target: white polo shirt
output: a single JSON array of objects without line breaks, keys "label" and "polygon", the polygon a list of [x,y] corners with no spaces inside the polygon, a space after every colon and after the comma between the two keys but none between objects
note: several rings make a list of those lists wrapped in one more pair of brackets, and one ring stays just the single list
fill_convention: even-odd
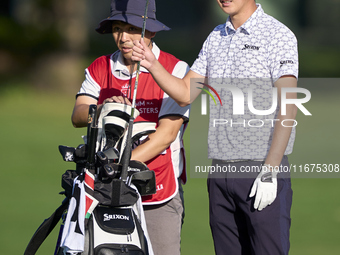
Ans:
[{"label": "white polo shirt", "polygon": [[[271,114],[261,115],[255,115],[248,108],[248,92],[252,91],[252,102],[255,109],[260,110],[267,110],[273,105],[272,97],[274,82],[282,76],[291,75],[298,77],[298,54],[296,37],[287,27],[269,15],[265,14],[260,4],[257,4],[258,8],[242,26],[235,30],[229,17],[226,23],[218,26],[212,31],[204,43],[198,57],[190,69],[201,75],[209,78],[209,84],[215,88],[222,100],[223,106],[217,105],[210,99],[210,118],[208,140],[208,157],[223,160],[241,160],[245,159],[258,160],[265,159],[269,150],[276,117],[279,107]],[[230,89],[225,89],[229,84],[242,90],[244,97],[244,114],[233,114],[233,98]],[[285,152],[286,156],[292,152],[295,136],[295,129],[294,127]],[[224,125],[213,125],[216,119],[223,120]]]}]

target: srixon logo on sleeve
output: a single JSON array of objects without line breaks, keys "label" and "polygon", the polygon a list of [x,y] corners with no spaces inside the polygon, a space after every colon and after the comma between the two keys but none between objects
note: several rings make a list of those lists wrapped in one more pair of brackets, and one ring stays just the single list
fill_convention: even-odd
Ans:
[{"label": "srixon logo on sleeve", "polygon": [[292,60],[284,60],[280,61],[280,67],[281,67],[286,64],[294,64],[294,61]]}]

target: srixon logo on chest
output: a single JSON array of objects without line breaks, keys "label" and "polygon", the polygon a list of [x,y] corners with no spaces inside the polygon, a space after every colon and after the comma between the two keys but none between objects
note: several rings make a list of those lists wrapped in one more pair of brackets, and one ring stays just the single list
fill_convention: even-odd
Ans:
[{"label": "srixon logo on chest", "polygon": [[248,50],[246,49],[253,50],[257,50],[257,52],[260,48],[261,47],[257,46],[245,44],[243,48],[241,49],[244,50]]}]

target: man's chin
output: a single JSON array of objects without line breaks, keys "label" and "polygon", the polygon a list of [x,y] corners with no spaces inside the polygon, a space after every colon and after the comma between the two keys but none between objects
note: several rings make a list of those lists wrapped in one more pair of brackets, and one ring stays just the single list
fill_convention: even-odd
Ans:
[{"label": "man's chin", "polygon": [[131,60],[132,54],[133,53],[125,53],[121,52],[123,56],[125,66],[126,65],[130,65],[134,62]]}]

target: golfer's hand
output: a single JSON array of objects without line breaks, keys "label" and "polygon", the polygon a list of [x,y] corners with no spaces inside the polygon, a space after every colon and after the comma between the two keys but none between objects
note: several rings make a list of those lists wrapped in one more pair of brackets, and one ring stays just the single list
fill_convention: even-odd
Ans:
[{"label": "golfer's hand", "polygon": [[277,195],[277,172],[272,169],[271,169],[265,165],[263,165],[260,173],[257,177],[254,182],[249,196],[251,197],[255,196],[254,207],[256,209],[260,211],[272,203],[275,199]]},{"label": "golfer's hand", "polygon": [[157,61],[154,55],[151,50],[145,43],[143,39],[142,39],[139,41],[136,40],[132,43],[134,43],[134,45],[131,59],[134,61],[140,61],[140,64],[144,67],[149,70],[151,68],[155,61]]},{"label": "golfer's hand", "polygon": [[108,98],[103,101],[103,104],[112,102],[126,104],[131,106],[131,103],[127,97],[119,96],[115,96]]}]

